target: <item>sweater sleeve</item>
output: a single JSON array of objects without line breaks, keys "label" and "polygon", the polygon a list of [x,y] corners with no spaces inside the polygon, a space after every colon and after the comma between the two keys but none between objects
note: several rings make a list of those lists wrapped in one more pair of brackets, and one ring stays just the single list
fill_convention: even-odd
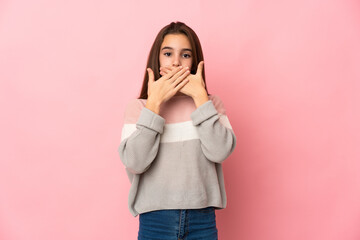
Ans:
[{"label": "sweater sleeve", "polygon": [[127,107],[124,118],[124,125],[122,131],[121,143],[118,148],[118,151],[121,159],[127,170],[134,174],[140,174],[144,172],[148,169],[155,158],[158,152],[160,141],[160,135],[163,131],[165,123],[165,119],[142,105],[139,100],[137,100],[130,103]]},{"label": "sweater sleeve", "polygon": [[233,131],[229,121],[226,115],[226,111],[220,98],[213,96],[210,100],[200,106],[191,114],[191,118],[193,122],[193,124],[197,129],[201,143],[201,148],[204,154],[208,160],[218,163],[222,162],[232,153],[235,148],[236,142],[236,137]]}]

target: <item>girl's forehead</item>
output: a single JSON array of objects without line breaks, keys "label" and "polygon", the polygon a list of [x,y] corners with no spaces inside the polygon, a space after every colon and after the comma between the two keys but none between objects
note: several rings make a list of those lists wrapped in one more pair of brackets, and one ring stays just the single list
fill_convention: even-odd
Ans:
[{"label": "girl's forehead", "polygon": [[187,36],[183,34],[167,34],[164,38],[164,39],[161,45],[161,48],[165,47],[165,46],[173,48],[191,48],[191,45],[189,40]]}]

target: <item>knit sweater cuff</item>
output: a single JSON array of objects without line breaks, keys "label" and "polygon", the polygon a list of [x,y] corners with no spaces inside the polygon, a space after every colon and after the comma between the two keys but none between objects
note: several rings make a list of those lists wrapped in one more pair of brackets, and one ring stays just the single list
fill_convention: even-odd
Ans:
[{"label": "knit sweater cuff", "polygon": [[218,114],[218,113],[212,101],[213,100],[208,100],[208,101],[201,105],[194,111],[192,112],[191,116],[192,122],[193,120],[193,125],[198,125],[204,121]]},{"label": "knit sweater cuff", "polygon": [[153,112],[147,108],[145,107],[142,108],[139,118],[137,122],[138,125],[141,125],[148,128],[158,132],[161,134],[163,133],[163,129],[165,124],[165,119],[159,115]]}]

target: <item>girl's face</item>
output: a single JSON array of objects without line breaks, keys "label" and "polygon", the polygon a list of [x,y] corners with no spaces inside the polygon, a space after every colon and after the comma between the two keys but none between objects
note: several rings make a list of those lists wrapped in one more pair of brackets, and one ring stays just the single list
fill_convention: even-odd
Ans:
[{"label": "girl's face", "polygon": [[167,34],[164,38],[160,48],[159,60],[160,62],[160,67],[168,67],[179,66],[188,67],[191,69],[193,59],[192,55],[192,51],[190,42],[186,35],[182,34]]}]

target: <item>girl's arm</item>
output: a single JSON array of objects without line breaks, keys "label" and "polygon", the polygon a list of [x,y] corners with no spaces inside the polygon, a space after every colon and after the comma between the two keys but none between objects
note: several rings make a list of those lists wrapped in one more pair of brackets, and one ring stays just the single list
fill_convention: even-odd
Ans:
[{"label": "girl's arm", "polygon": [[165,119],[142,105],[140,101],[137,99],[129,104],[125,112],[125,116],[124,125],[122,131],[121,142],[118,150],[121,160],[127,169],[134,174],[140,174],[144,172],[148,169],[155,158],[158,152],[160,141],[160,135],[163,131],[165,123]]},{"label": "girl's arm", "polygon": [[197,128],[201,143],[201,148],[205,156],[211,161],[218,163],[222,162],[232,153],[235,148],[236,142],[236,137],[233,131],[229,121],[226,115],[226,112],[222,102],[219,97],[213,95],[212,99],[199,106],[191,115],[193,125]]},{"label": "girl's arm", "polygon": [[155,81],[153,71],[151,68],[147,68],[149,80],[148,81],[148,97],[145,108],[141,103],[140,100],[137,99],[129,104],[125,113],[125,117],[124,126],[122,132],[122,139],[118,150],[121,159],[123,163],[130,172],[134,174],[140,174],[144,172],[148,169],[155,158],[158,152],[160,141],[160,135],[163,131],[166,120],[159,115],[160,107],[161,103],[166,101],[176,94],[176,93],[190,81],[185,79],[191,72],[187,69],[180,66],[173,69],[163,76]]}]

